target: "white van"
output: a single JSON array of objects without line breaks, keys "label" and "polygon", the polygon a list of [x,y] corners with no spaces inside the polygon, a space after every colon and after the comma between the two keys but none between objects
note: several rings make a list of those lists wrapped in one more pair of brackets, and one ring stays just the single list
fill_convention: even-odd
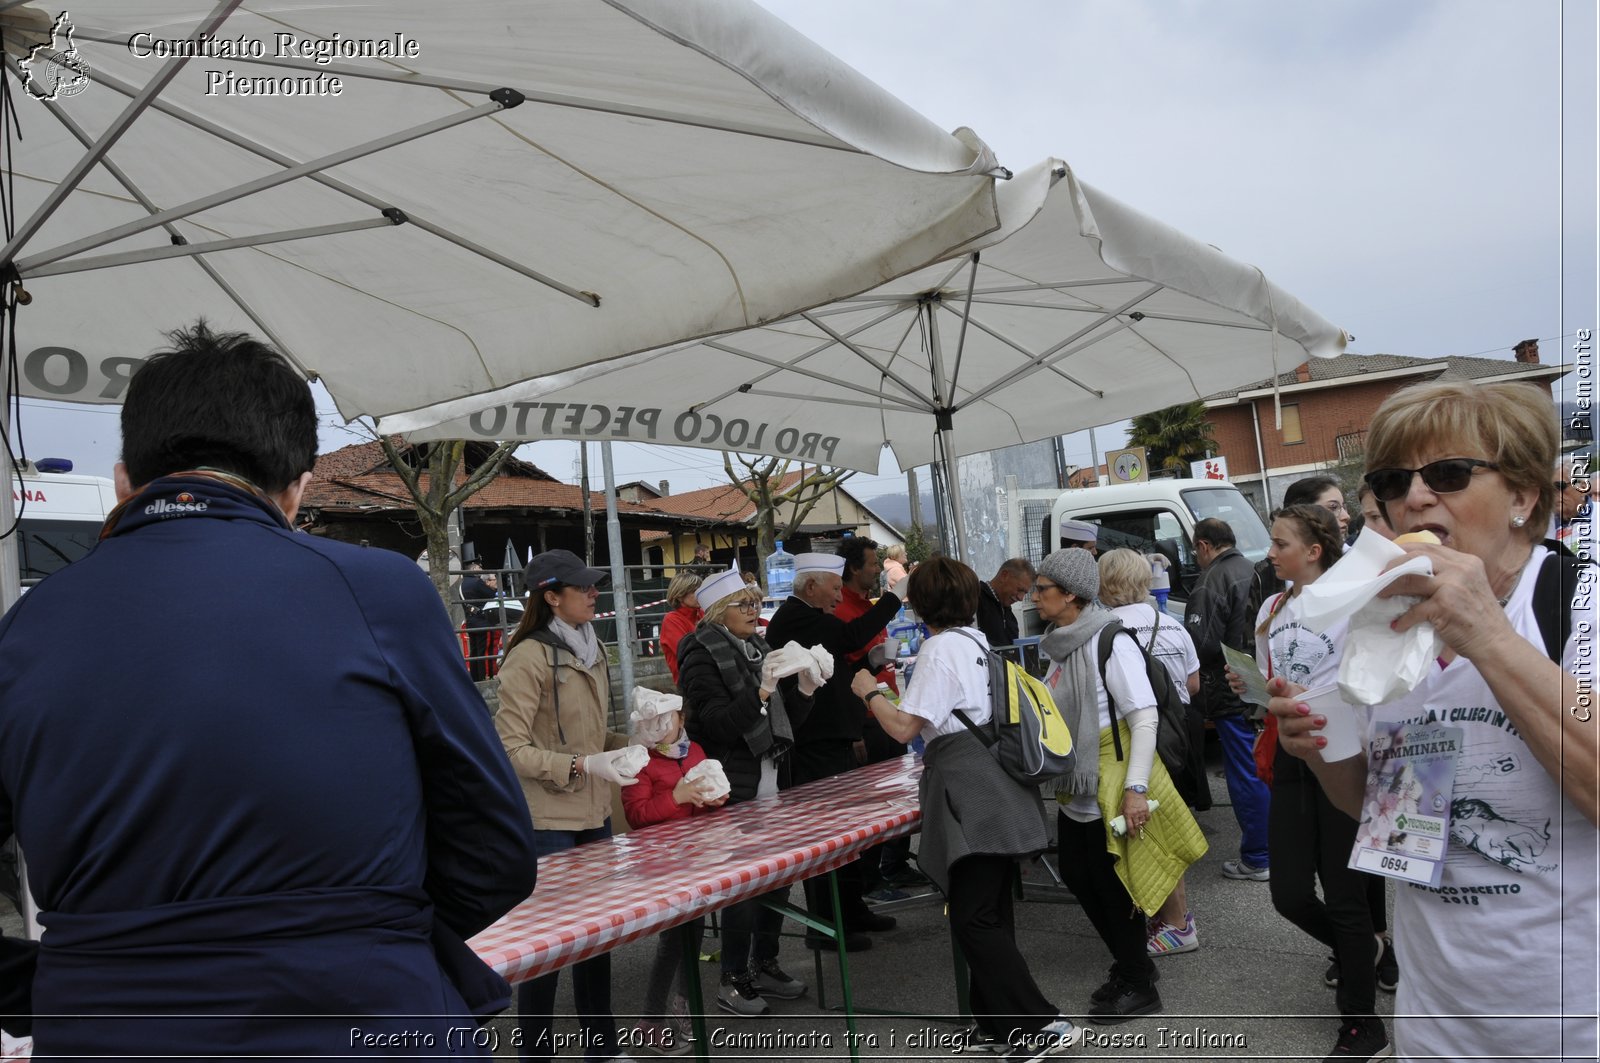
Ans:
[{"label": "white van", "polygon": [[13,509],[20,519],[18,541],[21,582],[25,588],[87,553],[97,541],[104,520],[117,503],[112,479],[71,473],[71,461],[47,458],[27,464],[20,479],[12,478]]},{"label": "white van", "polygon": [[[1162,479],[1146,482],[1074,489],[1057,494],[1039,530],[1042,549],[1035,561],[1063,545],[1058,529],[1066,519],[1086,520],[1099,526],[1098,545],[1101,552],[1124,546],[1145,554],[1161,553],[1169,559],[1171,588],[1168,610],[1181,618],[1200,574],[1193,546],[1193,530],[1197,521],[1214,516],[1232,527],[1239,551],[1253,563],[1263,559],[1270,544],[1268,532],[1256,510],[1230,482],[1213,480]],[[1029,599],[1020,604],[1025,633],[1037,633],[1038,624]]]}]

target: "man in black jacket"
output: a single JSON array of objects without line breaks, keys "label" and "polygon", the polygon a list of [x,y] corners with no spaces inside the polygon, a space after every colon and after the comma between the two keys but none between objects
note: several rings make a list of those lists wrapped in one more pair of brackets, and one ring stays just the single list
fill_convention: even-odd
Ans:
[{"label": "man in black jacket", "polygon": [[[862,738],[867,706],[849,687],[854,673],[846,664],[845,655],[862,650],[897,613],[902,603],[894,593],[885,593],[866,613],[847,623],[831,614],[842,598],[844,557],[829,554],[805,553],[796,557],[793,594],[779,606],[766,631],[767,641],[775,651],[792,642],[808,647],[821,645],[834,655],[834,675],[817,691],[811,713],[797,730],[791,755],[791,772],[794,785],[836,775],[857,767],[853,745]],[[853,951],[869,947],[870,942],[860,930],[890,930],[896,923],[892,917],[873,914],[862,898],[859,866],[852,864],[838,871],[848,947]],[[825,877],[805,882],[808,908],[815,917],[831,921],[834,916]],[[806,942],[816,948],[832,947],[830,942],[808,933]]]},{"label": "man in black jacket", "polygon": [[1263,881],[1270,878],[1266,823],[1271,791],[1256,775],[1252,750],[1256,727],[1246,716],[1247,705],[1228,687],[1222,645],[1252,654],[1254,649],[1254,617],[1247,606],[1254,572],[1251,564],[1236,548],[1236,538],[1228,524],[1216,518],[1206,518],[1194,526],[1195,552],[1203,574],[1187,607],[1185,620],[1200,659],[1200,689],[1196,699],[1201,712],[1212,721],[1224,751],[1226,782],[1241,832],[1240,859],[1223,862],[1225,877]]},{"label": "man in black jacket", "polygon": [[1025,558],[1017,557],[1003,562],[993,578],[980,586],[980,594],[976,617],[976,625],[994,649],[1014,645],[1020,634],[1018,621],[1012,607],[1015,603],[1024,599],[1031,592],[1035,577],[1034,566]]}]

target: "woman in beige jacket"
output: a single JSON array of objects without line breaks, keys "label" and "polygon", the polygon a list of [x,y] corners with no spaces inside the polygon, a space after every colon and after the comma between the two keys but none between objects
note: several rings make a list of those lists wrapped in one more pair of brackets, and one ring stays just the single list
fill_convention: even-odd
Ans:
[{"label": "woman in beige jacket", "polygon": [[[529,608],[511,638],[500,673],[500,706],[495,726],[520,780],[533,819],[536,850],[540,858],[611,836],[612,784],[630,785],[635,779],[617,760],[628,744],[627,736],[606,729],[611,700],[607,656],[592,626],[598,587],[607,577],[603,571],[587,567],[570,551],[554,550],[536,556],[528,566]],[[626,1059],[618,1050],[615,1021],[610,1010],[610,954],[603,953],[573,966],[574,1000],[588,1060]],[[551,1022],[559,974],[552,973],[518,985],[519,1060],[548,1061],[554,1054]]]}]

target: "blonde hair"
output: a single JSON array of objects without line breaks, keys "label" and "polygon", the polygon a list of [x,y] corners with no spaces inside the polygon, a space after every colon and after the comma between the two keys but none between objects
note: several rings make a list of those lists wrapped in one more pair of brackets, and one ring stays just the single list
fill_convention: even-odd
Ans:
[{"label": "blonde hair", "polygon": [[1141,554],[1129,548],[1116,548],[1098,557],[1100,582],[1099,599],[1104,606],[1113,607],[1141,603],[1148,597],[1152,581],[1152,566]]},{"label": "blonde hair", "polygon": [[[1466,383],[1430,383],[1406,387],[1388,398],[1374,414],[1366,439],[1366,471],[1402,466],[1417,454],[1447,448],[1479,451],[1498,466],[1498,473],[1510,488],[1530,493],[1537,500],[1521,533],[1534,543],[1544,538],[1554,503],[1554,489],[1550,474],[1559,448],[1558,418],[1551,398],[1532,384],[1503,383],[1478,386]],[[1379,505],[1388,521],[1387,503]]]},{"label": "blonde hair", "polygon": [[696,591],[703,581],[703,576],[690,572],[683,572],[675,576],[668,588],[666,605],[669,610],[677,609],[685,598]]},{"label": "blonde hair", "polygon": [[906,550],[903,544],[895,543],[884,547],[880,553],[880,556],[885,559],[894,560],[903,563],[906,557]]},{"label": "blonde hair", "polygon": [[701,625],[722,624],[725,614],[738,603],[748,601],[760,602],[762,598],[760,588],[746,583],[743,588],[728,595],[718,601],[706,611],[700,622]]}]

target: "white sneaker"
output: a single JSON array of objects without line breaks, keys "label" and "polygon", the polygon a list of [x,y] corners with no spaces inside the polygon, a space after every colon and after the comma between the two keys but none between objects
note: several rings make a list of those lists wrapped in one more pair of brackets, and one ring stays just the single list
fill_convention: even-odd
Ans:
[{"label": "white sneaker", "polygon": [[1155,957],[1191,952],[1198,949],[1198,937],[1192,914],[1186,914],[1185,924],[1181,927],[1170,924],[1158,919],[1150,925],[1147,941],[1147,951],[1150,956]]},{"label": "white sneaker", "polygon": [[1019,1044],[1015,1045],[1000,1058],[1008,1063],[1034,1063],[1064,1053],[1076,1045],[1082,1039],[1082,1030],[1063,1016],[1059,1016],[1036,1033],[1024,1038]]}]

